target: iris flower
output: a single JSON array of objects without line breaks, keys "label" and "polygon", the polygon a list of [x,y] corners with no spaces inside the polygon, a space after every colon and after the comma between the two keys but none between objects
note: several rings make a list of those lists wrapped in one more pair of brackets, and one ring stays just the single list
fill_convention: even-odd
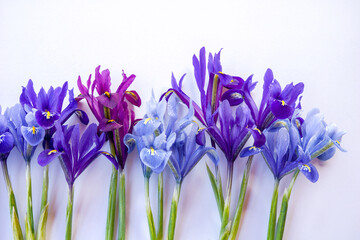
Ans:
[{"label": "iris flower", "polygon": [[[29,80],[26,87],[22,87],[22,92],[20,96],[20,102],[23,109],[29,115],[31,112],[34,116],[32,119],[34,126],[39,126],[41,131],[39,133],[43,134],[40,139],[40,134],[34,134],[37,129],[33,128],[32,129],[28,128],[27,131],[23,127],[23,134],[29,138],[39,137],[36,140],[44,140],[43,145],[44,149],[48,149],[52,147],[52,139],[53,135],[56,130],[55,125],[58,122],[63,124],[75,113],[80,119],[82,123],[87,124],[89,120],[86,113],[78,108],[78,104],[74,97],[73,90],[68,90],[68,84],[66,81],[62,87],[55,87],[57,88],[50,87],[47,92],[42,87],[37,94],[34,89],[32,80]],[[48,165],[44,169],[40,217],[37,235],[41,236],[44,238],[46,237],[46,227],[48,196]],[[68,92],[69,103],[63,110],[63,103]]]},{"label": "iris flower", "polygon": [[97,135],[97,125],[93,123],[94,124],[89,125],[80,138],[80,134],[79,125],[71,126],[69,127],[65,125],[61,127],[60,123],[56,123],[56,131],[54,138],[53,149],[47,149],[40,153],[38,157],[38,163],[42,166],[48,165],[52,160],[59,158],[69,189],[69,197],[67,209],[67,222],[65,239],[71,239],[72,220],[73,202],[74,183],[76,179],[98,156],[102,154],[112,162],[116,168],[118,168],[118,164],[112,154],[100,150],[105,142],[105,134]]},{"label": "iris flower", "polygon": [[8,122],[8,126],[9,130],[13,136],[15,145],[23,157],[26,163],[26,175],[27,197],[26,227],[26,238],[33,239],[35,234],[34,229],[34,225],[32,203],[31,175],[31,169],[30,162],[33,155],[37,146],[43,141],[45,134],[45,130],[40,126],[38,124],[35,118],[35,113],[33,112],[26,113],[20,104],[16,104],[16,105],[6,111],[5,114]]},{"label": "iris flower", "polygon": [[[299,110],[295,111],[291,119],[279,120],[275,121],[270,128],[264,131],[267,140],[265,145],[261,147],[261,151],[266,162],[274,176],[275,182],[274,192],[271,206],[272,206],[269,220],[268,239],[282,239],[286,217],[286,212],[282,210],[277,225],[276,222],[276,213],[278,194],[278,189],[279,181],[286,175],[295,171],[289,187],[285,192],[283,198],[282,208],[287,210],[288,200],[290,196],[293,185],[300,171],[312,182],[316,182],[320,178],[315,166],[310,162],[315,158],[326,160],[333,156],[336,147],[343,151],[345,151],[340,145],[341,138],[345,132],[340,132],[334,124],[328,125],[324,122],[323,118],[318,109],[314,109],[308,113],[305,121],[300,121]],[[275,226],[278,226],[275,235]]]},{"label": "iris flower", "polygon": [[[180,117],[179,112],[179,99],[174,95],[170,96],[167,103],[164,98],[158,102],[155,100],[154,93],[147,105],[147,112],[142,120],[137,123],[134,127],[132,133],[125,136],[124,141],[130,153],[135,147],[137,147],[143,170],[145,185],[145,193],[146,209],[148,218],[149,230],[151,239],[162,239],[163,229],[163,186],[162,188],[163,178],[162,173],[167,165],[175,172],[175,168],[170,160],[169,160],[172,154],[172,148],[176,138],[185,127],[192,123],[193,120],[194,110],[191,103],[188,113],[184,117]],[[149,190],[149,180],[152,172],[159,174],[158,181],[158,220],[159,226],[158,233],[156,234],[153,217],[150,205]]]},{"label": "iris flower", "polygon": [[189,133],[185,129],[181,131],[177,134],[176,140],[171,149],[172,153],[170,157],[170,160],[172,168],[171,168],[176,181],[176,185],[174,189],[173,197],[172,201],[168,227],[168,239],[170,240],[174,239],[177,212],[177,208],[180,196],[180,192],[182,183],[185,177],[194,167],[202,158],[206,153],[216,166],[218,163],[218,156],[216,150],[212,147],[198,146],[196,143],[196,136],[198,131],[198,127],[196,124],[192,124],[191,129]]},{"label": "iris flower", "polygon": [[[105,132],[110,143],[111,152],[118,162],[120,171],[120,200],[119,234],[119,239],[125,239],[125,175],[124,170],[127,157],[127,152],[123,140],[125,135],[130,132],[135,122],[135,114],[132,106],[141,106],[141,100],[136,91],[128,90],[129,87],[135,79],[135,75],[132,74],[128,77],[123,71],[123,79],[115,92],[111,91],[111,82],[110,71],[107,69],[100,72],[100,65],[95,70],[95,78],[92,83],[90,74],[85,86],[82,82],[80,76],[77,82],[80,93],[76,100],[86,99],[89,107],[99,123],[99,127],[100,131]],[[115,216],[118,172],[113,168],[109,193],[109,197],[108,212],[106,228],[106,240],[113,240]],[[97,93],[95,93],[95,88]]]},{"label": "iris flower", "polygon": [[11,181],[9,176],[7,164],[7,159],[10,153],[14,146],[15,141],[13,135],[9,131],[7,118],[1,114],[1,106],[0,108],[0,160],[5,181],[9,197],[9,201],[10,215],[13,234],[14,239],[23,239],[23,237],[19,221],[19,217],[14,193],[12,187]]}]

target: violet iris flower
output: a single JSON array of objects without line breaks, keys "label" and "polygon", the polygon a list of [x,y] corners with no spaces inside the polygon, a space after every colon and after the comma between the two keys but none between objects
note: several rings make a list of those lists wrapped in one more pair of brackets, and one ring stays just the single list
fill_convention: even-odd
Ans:
[{"label": "violet iris flower", "polygon": [[100,150],[105,142],[105,134],[97,135],[97,125],[93,123],[87,127],[80,139],[80,134],[79,125],[72,126],[68,127],[67,125],[61,126],[59,122],[55,124],[56,130],[54,137],[53,149],[47,149],[40,153],[38,157],[38,162],[41,166],[45,166],[55,159],[59,158],[69,187],[72,187],[76,178],[101,154],[105,156],[113,163],[117,169],[118,165],[114,157],[110,153]]},{"label": "violet iris flower", "polygon": [[[261,146],[264,142],[263,137],[259,135],[257,130],[252,129],[253,124],[250,118],[250,112],[243,103],[245,91],[248,91],[248,96],[257,83],[252,83],[250,77],[246,82],[240,77],[227,75],[222,72],[222,67],[220,61],[220,51],[213,56],[210,52],[207,66],[209,78],[207,89],[205,93],[206,69],[205,48],[201,48],[199,58],[194,55],[193,57],[194,73],[201,99],[201,108],[194,102],[195,115],[201,123],[205,125],[205,128],[201,129],[197,136],[197,143],[201,145],[205,145],[205,140],[204,131],[206,130],[212,139],[224,153],[228,161],[233,162],[237,157],[240,151],[248,139],[251,133],[254,137],[257,146]],[[183,74],[178,85],[174,76],[172,76],[172,88],[167,91],[162,97],[167,97],[174,92],[188,107],[190,103],[190,97],[185,94],[181,89],[184,76]],[[236,106],[239,105],[237,112],[237,116],[230,121],[232,114],[232,110],[229,106]],[[218,117],[220,122],[220,129],[216,124]],[[241,134],[236,137],[230,134]]]},{"label": "violet iris flower", "polygon": [[216,166],[219,159],[216,150],[212,147],[200,146],[196,144],[196,137],[198,130],[197,124],[192,124],[190,132],[188,133],[184,130],[178,133],[174,144],[171,149],[172,151],[170,158],[171,163],[174,168],[172,172],[177,182],[180,183],[185,177],[201,159],[206,153]]},{"label": "violet iris flower", "polygon": [[[280,85],[278,81],[274,78],[273,73],[271,69],[267,69],[267,70],[264,76],[263,95],[260,105],[260,108],[258,108],[253,99],[249,91],[253,86],[252,81],[252,76],[249,77],[245,83],[244,86],[245,91],[242,91],[244,98],[245,103],[247,104],[250,110],[252,119],[253,119],[256,129],[260,134],[274,122],[278,119],[284,119],[291,118],[295,110],[295,105],[299,95],[303,92],[304,87],[304,83],[299,83],[294,86],[293,83],[289,84],[282,90]],[[255,154],[261,151],[258,147],[260,147],[255,145],[248,147],[243,150],[242,156],[247,156]]]},{"label": "violet iris flower", "polygon": [[[99,129],[103,132],[112,132],[112,136],[109,138],[113,138],[115,143],[120,145],[115,144],[116,157],[121,169],[124,169],[127,153],[123,140],[124,136],[131,130],[135,121],[135,114],[131,105],[137,106],[141,106],[141,100],[136,91],[131,91],[127,90],[136,77],[132,73],[129,77],[123,72],[123,80],[115,92],[111,92],[110,85],[111,87],[111,82],[110,73],[108,69],[105,70],[100,73],[100,65],[95,70],[95,80],[91,83],[91,74],[85,85],[82,84],[80,75],[78,79],[78,87],[81,93],[77,100],[86,99],[89,107],[98,121],[99,123]],[[95,89],[99,95],[97,97],[94,93]]]}]

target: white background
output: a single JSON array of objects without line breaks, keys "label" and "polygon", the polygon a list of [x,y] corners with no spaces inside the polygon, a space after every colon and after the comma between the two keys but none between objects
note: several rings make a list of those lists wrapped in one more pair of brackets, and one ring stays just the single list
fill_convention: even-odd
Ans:
[{"label": "white background", "polygon": [[[76,81],[79,74],[85,81],[98,64],[110,69],[114,89],[120,82],[123,68],[127,74],[135,73],[137,77],[131,88],[137,90],[145,103],[149,99],[152,87],[158,96],[170,86],[171,71],[179,78],[184,72],[188,74],[184,82],[185,88],[198,102],[198,96],[193,75],[192,57],[204,45],[208,51],[216,52],[222,48],[222,63],[224,72],[245,77],[254,73],[254,79],[260,83],[255,91],[256,99],[260,100],[263,75],[268,67],[272,68],[275,76],[283,86],[290,82],[305,82],[302,104],[306,114],[313,107],[320,108],[327,122],[334,122],[347,133],[343,138],[342,144],[348,153],[337,152],[332,159],[324,163],[314,162],[320,174],[319,182],[313,184],[300,175],[291,196],[284,239],[360,239],[359,145],[360,91],[360,3],[356,1],[257,1],[251,0],[221,3],[184,1],[180,3],[162,3],[155,1],[125,3],[86,1],[65,1],[60,4],[53,1],[36,2],[2,1],[0,3],[0,104],[4,109],[13,105],[18,101],[22,86],[31,78],[37,91],[42,87],[59,86],[65,81],[78,93]],[[175,239],[217,239],[220,222],[215,202],[203,160],[184,181],[180,201]],[[105,234],[106,211],[111,164],[101,157],[76,181],[73,227],[73,239],[103,239]],[[239,239],[265,239],[273,185],[273,178],[262,159],[257,156],[252,168],[242,221]],[[127,239],[149,239],[144,203],[143,179],[140,166],[135,153],[130,155],[126,166],[127,214]],[[63,239],[65,230],[65,212],[67,197],[67,186],[59,164],[55,162],[50,165],[50,213],[48,225],[48,239]],[[9,169],[18,204],[22,225],[25,214],[25,163],[14,149],[8,160]],[[0,225],[1,239],[12,239],[7,194],[3,179],[0,179]],[[38,222],[42,172],[36,161],[37,152],[32,163],[34,218]],[[165,175],[165,221],[167,221],[174,180],[168,171]],[[237,199],[244,163],[244,159],[237,159],[232,196]],[[156,182],[154,177],[151,185],[153,209],[156,213],[155,189]],[[137,110],[137,116],[141,117],[145,111]]]}]

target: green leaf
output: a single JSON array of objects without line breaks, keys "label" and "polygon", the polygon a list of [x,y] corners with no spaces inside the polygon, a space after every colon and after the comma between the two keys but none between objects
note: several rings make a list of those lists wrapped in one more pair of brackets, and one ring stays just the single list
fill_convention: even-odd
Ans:
[{"label": "green leaf", "polygon": [[16,213],[15,208],[13,207],[10,212],[11,216],[11,223],[13,231],[13,236],[14,240],[23,240],[23,237],[21,229],[19,222],[19,220]]},{"label": "green leaf", "polygon": [[37,232],[37,236],[36,239],[39,240],[45,240],[46,238],[46,227],[48,215],[48,205],[47,203],[41,212],[38,224]]},{"label": "green leaf", "polygon": [[25,219],[25,224],[26,236],[26,240],[33,240],[35,239],[34,234],[32,231],[31,227],[31,223],[28,218],[26,214]]},{"label": "green leaf", "polygon": [[283,236],[285,225],[286,218],[288,206],[288,193],[286,189],[285,192],[283,196],[281,208],[279,218],[277,223],[276,236],[276,240],[280,240],[284,237]]},{"label": "green leaf", "polygon": [[218,208],[219,213],[220,217],[221,218],[222,218],[223,212],[223,208],[221,206],[221,201],[219,197],[218,186],[217,187],[217,182],[214,175],[213,174],[207,164],[206,163],[206,167],[209,178],[213,191]]}]

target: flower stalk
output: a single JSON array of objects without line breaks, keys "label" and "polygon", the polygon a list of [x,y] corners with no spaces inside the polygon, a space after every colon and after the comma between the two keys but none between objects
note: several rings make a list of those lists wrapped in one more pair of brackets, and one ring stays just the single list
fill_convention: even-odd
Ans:
[{"label": "flower stalk", "polygon": [[163,173],[161,172],[158,176],[158,225],[157,240],[162,240],[163,238]]},{"label": "flower stalk", "polygon": [[119,175],[119,225],[118,240],[125,240],[126,232],[126,204],[125,185],[125,175],[124,170],[121,170],[120,174]]},{"label": "flower stalk", "polygon": [[180,194],[181,186],[181,182],[177,182],[174,191],[171,206],[169,221],[168,228],[168,240],[173,240],[174,238],[175,233],[175,229],[177,214],[177,210]]},{"label": "flower stalk", "polygon": [[66,213],[66,227],[65,240],[71,240],[72,232],[72,225],[73,207],[74,189],[73,185],[69,185],[68,200],[67,208]]},{"label": "flower stalk", "polygon": [[276,221],[277,209],[278,194],[279,180],[276,179],[274,183],[274,189],[272,198],[270,214],[269,219],[268,229],[267,240],[274,240],[275,234]]},{"label": "flower stalk", "polygon": [[108,201],[107,220],[106,225],[106,235],[105,239],[107,240],[111,240],[113,239],[114,231],[114,226],[116,207],[116,198],[117,194],[118,178],[118,172],[114,166],[112,168],[112,172],[110,182],[109,192]]},{"label": "flower stalk", "polygon": [[31,175],[31,170],[30,161],[27,161],[26,164],[26,177],[27,197],[27,203],[26,222],[26,234],[27,238],[31,237],[31,239],[34,239],[34,224],[33,215],[32,198],[32,194]]},{"label": "flower stalk", "polygon": [[6,161],[2,160],[1,162],[2,168],[3,173],[6,184],[9,197],[9,204],[10,214],[12,225],[13,235],[14,239],[19,240],[23,240],[23,237],[19,221],[19,217],[17,207],[15,196],[13,191],[12,186],[9,175]]},{"label": "flower stalk", "polygon": [[249,156],[243,175],[240,191],[239,196],[238,202],[233,222],[231,230],[229,239],[231,240],[235,240],[239,228],[240,218],[241,220],[242,211],[246,193],[250,170],[252,164],[253,156]]},{"label": "flower stalk", "polygon": [[149,192],[149,182],[150,176],[146,176],[144,177],[145,193],[145,203],[147,216],[149,229],[150,237],[151,240],[156,240],[156,234],[154,222],[153,216],[151,208]]},{"label": "flower stalk", "polygon": [[292,190],[294,184],[300,171],[301,170],[297,169],[294,174],[291,181],[289,186],[287,190],[286,188],[284,195],[283,196],[281,208],[280,213],[277,224],[276,235],[275,239],[278,240],[282,240],[285,227],[286,217],[287,215],[288,203]]},{"label": "flower stalk", "polygon": [[233,162],[228,162],[227,169],[227,193],[224,208],[222,218],[221,229],[220,234],[220,238],[223,239],[227,239],[229,232],[226,233],[226,230],[229,223],[229,215],[231,199],[232,177],[233,179]]}]

